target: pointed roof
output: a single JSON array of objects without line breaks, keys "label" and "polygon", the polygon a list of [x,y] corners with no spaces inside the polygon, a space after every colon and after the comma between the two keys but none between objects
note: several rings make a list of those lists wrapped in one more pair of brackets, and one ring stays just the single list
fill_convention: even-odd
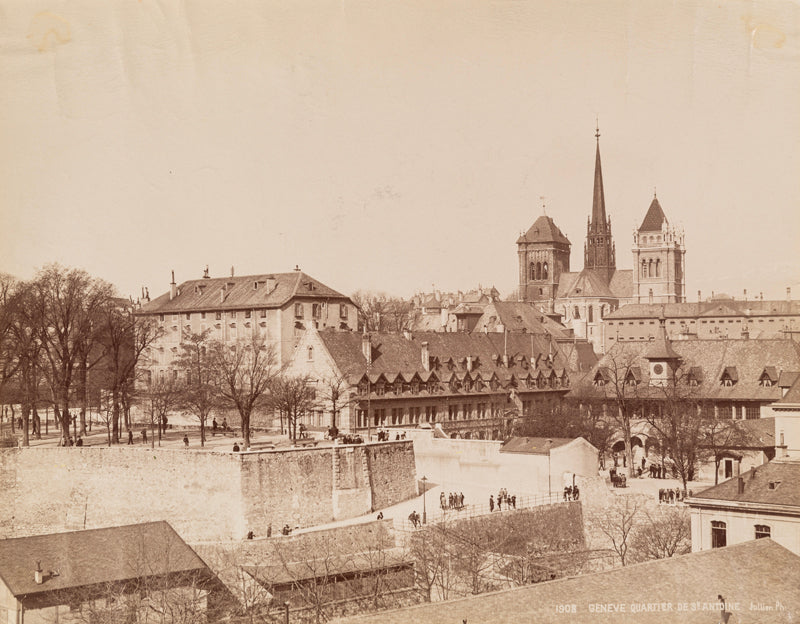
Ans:
[{"label": "pointed roof", "polygon": [[673,349],[667,336],[665,325],[666,320],[663,313],[659,319],[659,327],[655,339],[645,353],[644,357],[649,360],[677,360],[681,358]]},{"label": "pointed roof", "polygon": [[518,239],[517,243],[532,242],[552,242],[571,245],[568,239],[555,224],[552,218],[546,215],[541,215],[526,233]]},{"label": "pointed roof", "polygon": [[591,223],[594,225],[599,225],[604,228],[607,221],[605,205],[601,165],[601,161],[599,149],[599,128],[596,133],[597,142],[596,153],[595,171],[594,176],[593,201]]},{"label": "pointed roof", "polygon": [[663,224],[668,222],[664,212],[656,196],[655,195],[652,201],[641,225],[638,231],[643,232],[661,231]]}]

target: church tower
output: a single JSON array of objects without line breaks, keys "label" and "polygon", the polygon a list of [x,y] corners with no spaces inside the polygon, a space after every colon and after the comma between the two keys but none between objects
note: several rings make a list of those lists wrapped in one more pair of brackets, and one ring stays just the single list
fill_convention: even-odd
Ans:
[{"label": "church tower", "polygon": [[597,139],[592,212],[587,225],[587,232],[584,255],[584,269],[592,269],[601,274],[607,284],[616,269],[615,252],[611,230],[611,222],[606,214],[599,144],[599,126],[595,135]]},{"label": "church tower", "polygon": [[542,302],[547,303],[546,312],[552,312],[561,274],[569,271],[569,260],[571,243],[555,224],[550,216],[542,214],[527,232],[517,239],[519,266],[519,301]]},{"label": "church tower", "polygon": [[650,303],[659,304],[677,302],[685,302],[685,251],[683,230],[670,225],[655,194],[641,225],[634,233],[633,258],[633,303]]}]

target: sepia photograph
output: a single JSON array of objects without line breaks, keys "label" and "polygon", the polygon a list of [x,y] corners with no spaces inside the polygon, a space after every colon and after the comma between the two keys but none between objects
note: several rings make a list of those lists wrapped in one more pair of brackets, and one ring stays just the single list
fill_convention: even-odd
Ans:
[{"label": "sepia photograph", "polygon": [[467,624],[566,623],[788,624],[800,618],[800,4],[797,0],[214,0],[0,0],[0,624]]}]

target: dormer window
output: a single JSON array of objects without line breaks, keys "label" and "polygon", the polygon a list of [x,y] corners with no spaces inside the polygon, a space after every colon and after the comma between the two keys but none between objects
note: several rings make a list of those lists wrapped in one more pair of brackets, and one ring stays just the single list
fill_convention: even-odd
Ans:
[{"label": "dormer window", "polygon": [[385,386],[384,382],[380,382],[376,385],[376,389],[375,391],[377,396],[383,396],[385,393]]},{"label": "dormer window", "polygon": [[736,367],[730,366],[725,368],[720,378],[720,384],[725,387],[732,387],[737,383],[738,379],[738,373]]},{"label": "dormer window", "polygon": [[759,385],[763,387],[770,387],[774,386],[777,382],[778,378],[778,373],[776,368],[772,366],[767,366],[764,370],[759,378]]}]

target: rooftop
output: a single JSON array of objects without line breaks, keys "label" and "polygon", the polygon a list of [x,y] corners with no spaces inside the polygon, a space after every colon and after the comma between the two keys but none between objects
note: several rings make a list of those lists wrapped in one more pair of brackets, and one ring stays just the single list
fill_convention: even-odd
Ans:
[{"label": "rooftop", "polygon": [[[733,615],[732,622],[760,622],[774,624],[795,622],[800,610],[800,557],[767,538],[731,546],[616,568],[608,571],[551,581],[514,589],[483,594],[451,601],[427,604],[339,620],[343,622],[379,624],[406,624],[410,622],[424,622],[428,624],[451,624],[455,622],[513,624],[519,622],[569,624],[595,623],[624,624],[713,624],[719,621],[721,612],[717,596],[722,596]],[[751,610],[751,604],[776,605],[779,601],[786,610],[764,613]],[[559,612],[560,607],[575,605],[575,612]],[[689,606],[679,611],[679,605]]]},{"label": "rooftop", "polygon": [[[800,460],[777,459],[754,468],[734,478],[712,487],[694,495],[693,500],[700,504],[706,501],[723,501],[777,505],[794,508],[800,513]],[[743,492],[739,492],[739,477],[743,479]]]},{"label": "rooftop", "polygon": [[533,437],[515,437],[510,439],[501,446],[499,452],[548,455],[550,449],[566,445],[573,441],[576,438],[555,438]]},{"label": "rooftop", "polygon": [[171,299],[169,291],[142,306],[140,313],[147,314],[159,313],[256,308],[281,308],[294,298],[329,298],[350,302],[349,298],[300,271],[293,272],[216,278],[207,278],[183,282],[177,286],[177,295]]},{"label": "rooftop", "polygon": [[571,244],[568,239],[555,224],[552,218],[546,215],[540,215],[526,233],[519,238],[517,243],[534,242],[552,242],[567,245]]},{"label": "rooftop", "polygon": [[[177,573],[196,572],[211,574],[203,561],[180,537],[166,521],[153,522],[88,530],[5,539],[0,540],[0,578],[15,596],[20,597],[99,584],[121,582],[139,578]],[[35,583],[34,576],[38,561],[42,566],[44,580],[42,584]]]}]

